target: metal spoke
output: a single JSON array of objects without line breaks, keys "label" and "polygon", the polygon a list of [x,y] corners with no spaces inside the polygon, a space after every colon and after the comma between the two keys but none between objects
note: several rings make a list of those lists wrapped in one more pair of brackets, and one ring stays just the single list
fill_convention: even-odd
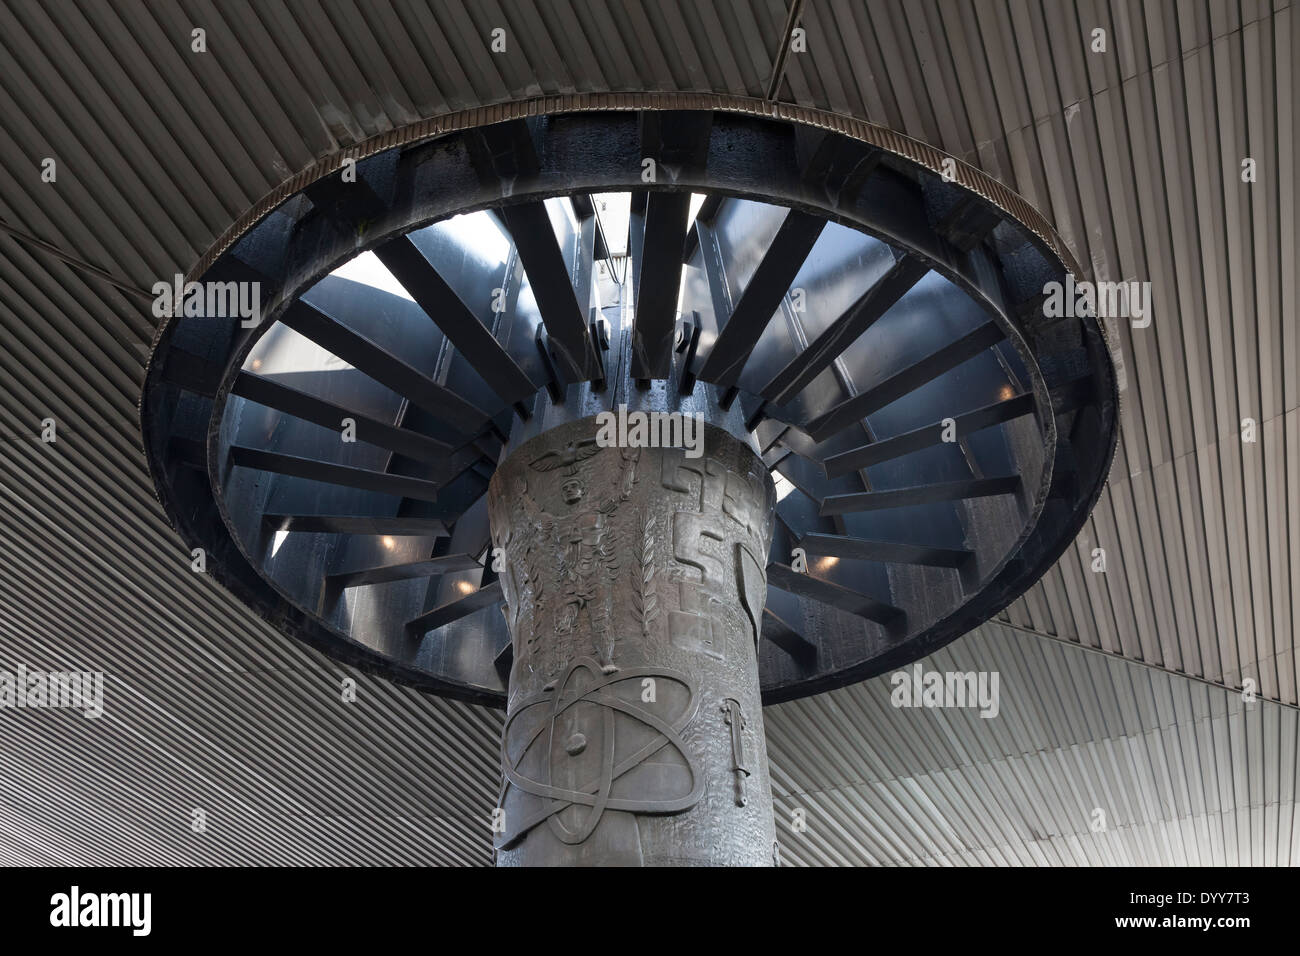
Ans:
[{"label": "metal spoke", "polygon": [[890,562],[952,568],[963,568],[973,556],[973,551],[899,542],[888,542],[869,539],[812,532],[805,534],[799,539],[798,546],[804,549],[807,554],[870,561]]},{"label": "metal spoke", "polygon": [[322,310],[300,300],[286,310],[281,319],[284,324],[332,353],[355,368],[406,398],[439,420],[467,436],[478,432],[488,420],[488,414],[456,393],[442,386],[391,352],[333,318]]},{"label": "metal spoke", "polygon": [[956,500],[1012,494],[1019,490],[1021,483],[1020,476],[1004,476],[992,478],[976,479],[928,484],[903,489],[829,496],[822,501],[820,511],[821,516],[838,515]]},{"label": "metal spoke", "polygon": [[340,589],[419,578],[428,578],[448,573],[481,568],[480,564],[473,556],[466,554],[454,554],[417,561],[390,565],[375,566],[326,575],[327,588]]},{"label": "metal spoke", "polygon": [[901,255],[891,269],[802,351],[797,355],[760,390],[761,395],[779,405],[789,401],[823,371],[850,345],[881,317],[929,271],[928,266],[913,256]]},{"label": "metal spoke", "polygon": [[450,446],[422,434],[386,423],[262,376],[242,371],[233,382],[232,393],[253,402],[336,431],[341,429],[345,418],[355,422],[355,436],[357,440],[427,463],[441,463],[452,450]]},{"label": "metal spoke", "polygon": [[503,599],[499,580],[493,582],[471,593],[440,605],[409,621],[406,626],[407,632],[416,635],[423,634],[461,619],[471,614],[500,602]]},{"label": "metal spoke", "polygon": [[698,374],[699,378],[722,386],[732,386],[737,382],[746,361],[822,232],[827,221],[791,209],[786,215],[775,237],[719,333]]},{"label": "metal spoke", "polygon": [[594,366],[586,320],[587,303],[579,302],[544,203],[529,202],[502,207],[500,214],[515,243],[547,330],[551,352],[566,382],[591,379]]},{"label": "metal spoke", "polygon": [[900,627],[906,617],[901,609],[849,588],[816,577],[809,573],[796,572],[787,565],[773,562],[767,566],[770,585],[786,592],[818,601],[889,627]]},{"label": "metal spoke", "polygon": [[296,515],[269,513],[263,515],[263,522],[269,528],[276,531],[312,533],[331,533],[369,535],[448,537],[449,532],[444,522],[438,519],[399,516],[395,517],[346,515]]},{"label": "metal spoke", "polygon": [[762,636],[771,643],[778,647],[800,665],[809,665],[816,661],[817,647],[810,641],[770,608],[765,608],[763,614],[763,623]]},{"label": "metal spoke", "polygon": [[[939,444],[943,441],[945,426],[943,422],[937,422],[896,436],[852,449],[826,458],[824,464],[828,477],[836,477]],[[1035,406],[1033,394],[1026,393],[953,417],[953,430],[956,436],[961,436],[1023,416],[1033,414]]]},{"label": "metal spoke", "polygon": [[632,332],[631,375],[635,380],[667,379],[671,371],[677,301],[681,280],[682,263],[680,251],[685,238],[691,197],[689,193],[654,191],[648,195],[644,231],[643,257],[639,264],[639,293]]},{"label": "metal spoke", "polygon": [[843,402],[809,422],[806,429],[815,440],[821,441],[907,394],[975,356],[1004,338],[1003,330],[994,322],[990,321],[874,386]]},{"label": "metal spoke", "polygon": [[493,334],[463,302],[409,237],[401,236],[376,249],[375,254],[465,359],[502,400],[512,405],[530,398],[537,389]]},{"label": "metal spoke", "polygon": [[437,500],[438,484],[420,479],[390,474],[241,446],[231,446],[230,461],[234,465],[385,494],[433,502]]}]

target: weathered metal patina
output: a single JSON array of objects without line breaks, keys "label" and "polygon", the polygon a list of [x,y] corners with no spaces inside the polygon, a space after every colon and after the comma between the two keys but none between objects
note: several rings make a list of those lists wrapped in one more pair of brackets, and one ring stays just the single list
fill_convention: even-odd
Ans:
[{"label": "weathered metal patina", "polygon": [[774,837],[756,656],[767,589],[765,568],[776,499],[771,479],[757,452],[722,429],[706,426],[701,456],[692,458],[681,448],[599,447],[593,418],[556,427],[518,447],[498,468],[488,493],[494,543],[503,559],[500,575],[515,651],[502,747],[504,783],[498,861],[504,864],[761,864],[770,861]]}]

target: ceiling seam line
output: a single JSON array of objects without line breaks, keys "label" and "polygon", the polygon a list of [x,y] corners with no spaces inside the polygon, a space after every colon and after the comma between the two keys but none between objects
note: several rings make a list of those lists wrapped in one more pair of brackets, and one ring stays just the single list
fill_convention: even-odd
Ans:
[{"label": "ceiling seam line", "polygon": [[802,14],[804,0],[793,0],[787,15],[776,59],[766,91],[765,99],[775,101],[779,93],[780,86],[785,76],[787,62],[793,34]]},{"label": "ceiling seam line", "polygon": [[82,260],[39,238],[14,227],[4,221],[0,221],[0,230],[20,241],[36,247],[52,255],[71,266],[106,281],[121,291],[152,301],[155,297],[152,293],[128,284],[107,271]]},{"label": "ceiling seam line", "polygon": [[[1238,695],[1242,689],[1195,675],[1176,671],[1121,654],[1109,652],[1101,648],[1089,646],[1071,638],[1049,634],[993,617],[987,624],[995,624],[1033,636],[1052,641],[1100,655],[1108,659],[1141,666],[1159,672],[1199,683]],[[1300,711],[1299,705],[1260,696],[1258,700],[1293,710]]]}]

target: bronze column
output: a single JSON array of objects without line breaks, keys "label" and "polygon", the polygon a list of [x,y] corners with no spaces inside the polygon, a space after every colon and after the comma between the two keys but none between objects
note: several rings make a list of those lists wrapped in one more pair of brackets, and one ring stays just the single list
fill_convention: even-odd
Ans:
[{"label": "bronze column", "polygon": [[766,590],[766,562],[776,498],[769,474],[755,451],[723,430],[705,424],[703,448],[605,447],[598,443],[595,418],[560,425],[520,445],[499,467],[488,490],[492,533],[514,649],[502,750],[503,781],[496,839],[498,865],[771,865],[775,839],[756,657]]}]

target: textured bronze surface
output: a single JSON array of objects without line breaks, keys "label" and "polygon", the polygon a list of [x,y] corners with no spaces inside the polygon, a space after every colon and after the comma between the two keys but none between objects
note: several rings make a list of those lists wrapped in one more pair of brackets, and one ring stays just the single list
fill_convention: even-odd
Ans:
[{"label": "textured bronze surface", "polygon": [[753,450],[720,429],[706,425],[703,455],[689,459],[682,449],[599,447],[593,418],[560,426],[520,446],[499,468],[489,490],[489,509],[515,654],[502,747],[504,830],[496,840],[499,865],[599,864],[604,865],[722,864],[771,865],[774,832],[756,659],[775,497],[770,476]]}]

